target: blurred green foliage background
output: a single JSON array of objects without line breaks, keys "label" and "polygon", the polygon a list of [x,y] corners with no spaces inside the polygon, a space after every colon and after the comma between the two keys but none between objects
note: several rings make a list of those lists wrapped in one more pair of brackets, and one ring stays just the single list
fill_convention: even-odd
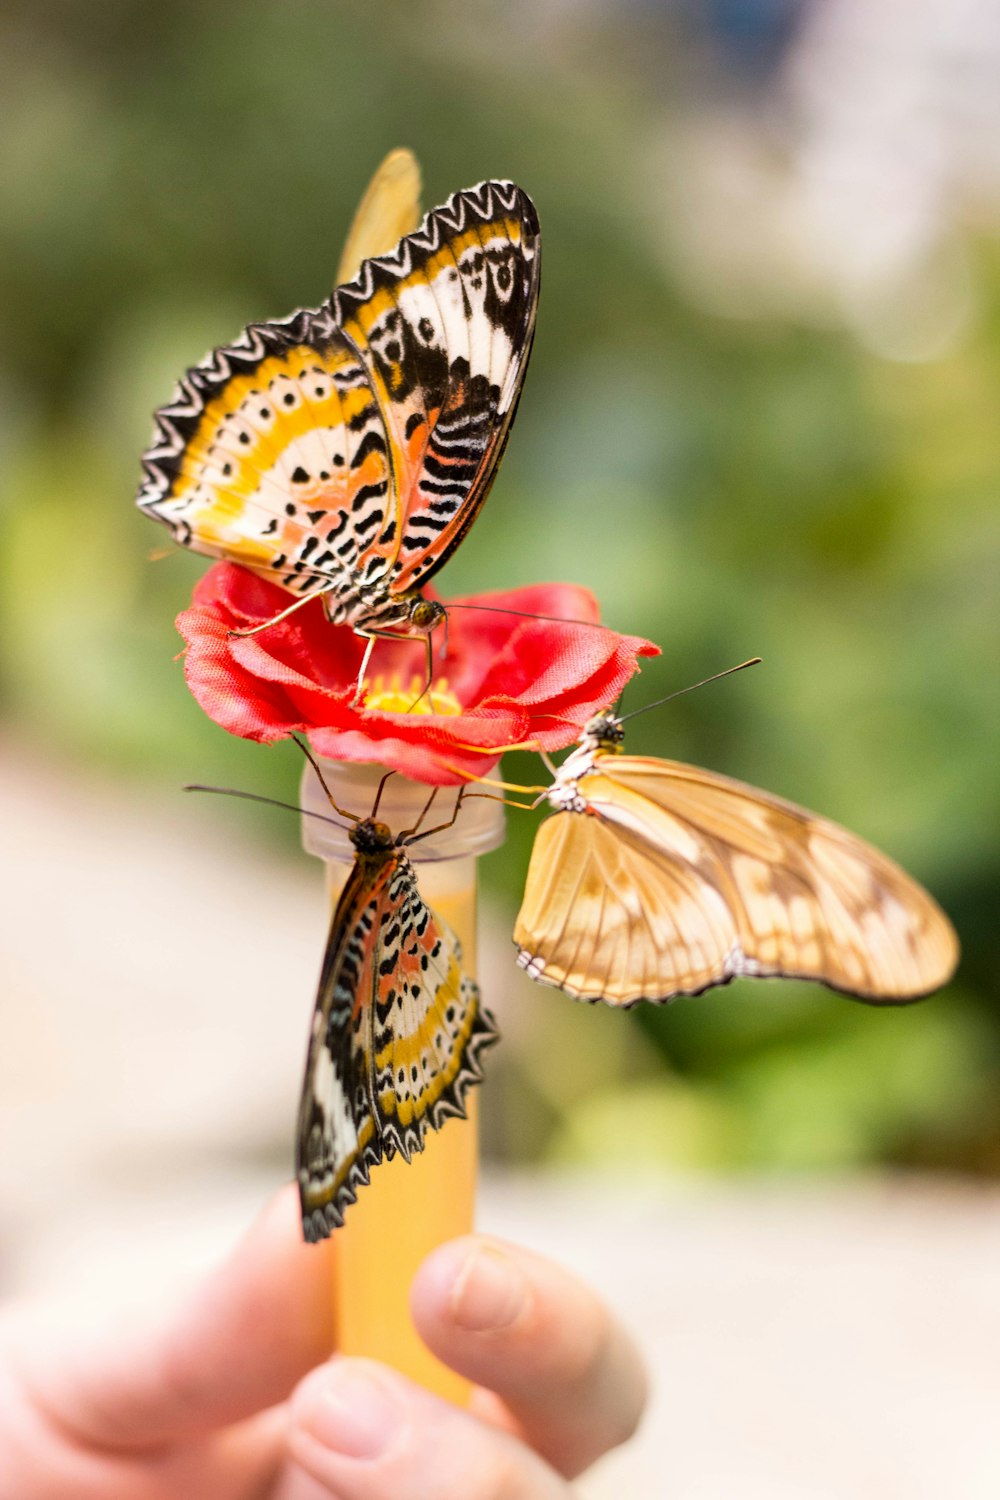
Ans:
[{"label": "blurred green foliage background", "polygon": [[[875,1160],[1000,1172],[1000,1021],[994,953],[997,930],[996,608],[1000,471],[1000,273],[996,184],[961,171],[908,246],[839,274],[881,216],[895,224],[906,175],[834,234],[807,233],[809,163],[839,127],[809,83],[832,68],[817,5],[733,32],[723,6],[260,3],[49,3],[0,12],[0,74],[5,120],[0,175],[0,506],[0,709],[17,737],[96,764],[164,799],[189,778],[295,794],[298,756],[232,741],[186,695],[171,623],[205,564],[189,554],[148,561],[166,539],[132,508],[150,416],[184,368],[245,324],[325,297],[358,195],[387,149],[409,144],[423,161],[428,205],[487,175],[513,176],[537,201],[546,248],[539,332],[516,429],[490,502],[443,580],[447,593],[560,577],[592,586],[616,627],[652,636],[665,652],[628,691],[630,708],[757,652],[765,667],[635,721],[630,745],[724,770],[828,813],[882,845],[928,884],[957,922],[965,957],[950,991],[915,1009],[877,1013],[804,985],[745,984],[612,1023],[631,1040],[609,1050],[606,1022],[578,1023],[565,1066],[543,1021],[529,1048],[509,1150],[563,1161],[631,1157],[702,1166],[843,1167]],[[487,889],[512,916],[534,823],[512,814],[509,845],[486,863]],[[248,808],[262,839],[295,841],[296,829]],[[864,130],[841,175],[870,169]]]}]

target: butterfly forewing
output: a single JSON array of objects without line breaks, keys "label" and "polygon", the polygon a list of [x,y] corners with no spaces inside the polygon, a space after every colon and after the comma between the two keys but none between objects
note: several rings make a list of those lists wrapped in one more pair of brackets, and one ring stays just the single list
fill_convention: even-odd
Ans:
[{"label": "butterfly forewing", "polygon": [[617,757],[607,773],[621,791],[639,794],[686,826],[705,848],[703,874],[714,877],[736,919],[746,972],[811,978],[872,1001],[916,999],[944,985],[956,967],[959,946],[950,922],[930,895],[891,859],[841,826],[784,800],[734,780],[685,765],[648,757]]},{"label": "butterfly forewing", "polygon": [[[957,963],[958,947],[953,928],[932,898],[894,862],[846,830],[799,807],[736,781],[685,765],[646,757],[598,755],[594,772],[579,779],[578,792],[588,812],[560,812],[540,829],[515,939],[528,972],[575,995],[627,1005],[640,998],[663,1001],[744,975],[811,978],[870,1002],[914,1000],[945,984]],[[563,861],[579,876],[567,877]]]},{"label": "butterfly forewing", "polygon": [[534,329],[540,274],[540,244],[537,218],[529,197],[512,183],[489,182],[457,194],[427,216],[419,230],[404,238],[393,255],[367,260],[356,279],[334,292],[333,305],[338,322],[364,362],[386,420],[395,487],[402,504],[402,525],[394,536],[393,587],[401,591],[427,580],[447,557],[477,513],[492,481],[523,381]]},{"label": "butterfly forewing", "polygon": [[439,1128],[450,1115],[464,1115],[467,1089],[482,1078],[480,1054],[498,1035],[491,1017],[481,1005],[477,986],[461,972],[461,953],[455,936],[435,918],[420,896],[412,865],[400,849],[358,859],[335,912],[314,1013],[297,1131],[296,1164],[306,1239],[321,1239],[343,1221],[344,1212],[378,1161],[422,1149],[427,1128]]},{"label": "butterfly forewing", "polygon": [[378,1159],[368,1058],[371,1054],[373,971],[370,959],[379,907],[379,892],[388,877],[389,869],[366,867],[357,862],[342,893],[332,920],[312,1021],[296,1136],[296,1168],[306,1239],[317,1239],[329,1232],[327,1225],[341,1222],[344,1206],[355,1199],[357,1187],[368,1181],[369,1169]]},{"label": "butterfly forewing", "polygon": [[475,518],[495,473],[526,368],[537,302],[539,255],[537,220],[529,198],[512,184],[491,182],[456,194],[389,254],[364,261],[357,275],[318,309],[301,311],[284,321],[251,325],[233,344],[215,350],[180,383],[170,404],[156,412],[153,444],[143,459],[146,476],[137,503],[172,530],[175,540],[200,552],[238,562],[298,593],[324,592],[331,619],[354,624],[382,611],[393,624],[392,600],[431,577]]}]

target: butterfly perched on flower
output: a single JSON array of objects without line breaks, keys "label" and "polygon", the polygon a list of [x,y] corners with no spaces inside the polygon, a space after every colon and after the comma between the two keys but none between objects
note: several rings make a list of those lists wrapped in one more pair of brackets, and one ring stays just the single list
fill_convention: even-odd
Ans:
[{"label": "butterfly perched on flower", "polygon": [[608,709],[590,720],[576,749],[562,763],[545,795],[556,812],[538,829],[514,936],[520,964],[531,977],[580,999],[627,1007],[640,1000],[665,1001],[746,976],[811,979],[870,1003],[916,1000],[945,984],[957,964],[958,942],[951,924],[932,898],[892,860],[833,822],[730,778],[668,760],[622,754],[623,722]]},{"label": "butterfly perched on flower", "polygon": [[320,595],[330,621],[349,625],[372,640],[380,633],[427,634],[444,614],[440,604],[424,598],[420,590],[448,558],[480,511],[496,472],[522,389],[535,323],[541,269],[538,219],[529,197],[512,182],[490,181],[456,193],[387,253],[371,256],[325,303],[282,320],[249,325],[233,343],[214,350],[182,379],[170,403],[156,411],[153,443],[143,457],[145,477],[137,502],[142,510],[169,527],[177,543],[243,565],[301,598]]},{"label": "butterfly perched on flower", "polygon": [[422,1150],[428,1128],[439,1129],[449,1117],[464,1116],[467,1091],[482,1079],[481,1053],[499,1037],[495,1022],[481,1003],[478,986],[462,972],[459,941],[423,902],[406,846],[422,835],[412,832],[394,836],[388,826],[372,817],[355,821],[348,833],[355,851],[354,866],[334,912],[314,1009],[296,1136],[296,1167],[305,1239],[318,1241],[342,1223],[345,1211],[378,1162]]}]

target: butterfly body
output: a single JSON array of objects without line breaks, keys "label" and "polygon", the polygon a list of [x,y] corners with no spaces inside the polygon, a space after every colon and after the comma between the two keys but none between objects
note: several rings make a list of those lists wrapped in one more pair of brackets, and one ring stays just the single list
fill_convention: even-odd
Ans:
[{"label": "butterfly body", "polygon": [[512,183],[488,182],[455,194],[386,255],[372,257],[322,305],[270,323],[251,324],[233,344],[216,349],[181,381],[171,402],[156,413],[153,444],[144,456],[145,479],[136,502],[144,512],[169,527],[177,543],[242,565],[298,595],[320,595],[329,619],[365,633],[426,634],[442,615],[441,606],[423,598],[422,587],[451,554],[479,512],[496,472],[519,398],[534,332],[540,268],[538,221],[529,197]]},{"label": "butterfly body", "polygon": [[558,768],[552,784],[544,796],[554,810],[586,813],[589,809],[589,803],[581,788],[581,783],[596,770],[599,758],[603,755],[619,753],[624,734],[617,720],[607,710],[590,718],[585,726],[580,741]]},{"label": "butterfly body", "polygon": [[296,1138],[296,1167],[306,1240],[321,1240],[343,1221],[344,1212],[377,1162],[421,1150],[427,1128],[439,1128],[449,1116],[464,1115],[466,1091],[483,1077],[479,1054],[498,1037],[494,1021],[481,1005],[477,985],[462,972],[460,944],[423,902],[404,844],[385,824],[366,818],[350,829],[356,860],[334,914],[315,1005]]},{"label": "butterfly body", "polygon": [[534,978],[561,988],[576,998],[625,1006],[693,994],[740,976],[810,978],[872,1003],[916,1000],[946,982],[957,962],[958,943],[947,919],[930,896],[889,858],[829,820],[727,777],[675,762],[621,753],[622,723],[607,711],[590,720],[578,746],[562,764],[546,797],[555,812],[538,830],[515,934],[519,964]]}]

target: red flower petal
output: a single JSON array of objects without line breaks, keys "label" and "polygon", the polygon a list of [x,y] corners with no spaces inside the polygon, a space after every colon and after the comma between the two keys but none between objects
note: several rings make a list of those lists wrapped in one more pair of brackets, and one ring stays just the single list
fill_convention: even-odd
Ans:
[{"label": "red flower petal", "polygon": [[[188,644],[184,668],[191,691],[208,714],[231,733],[268,742],[296,732],[307,734],[318,753],[336,759],[377,762],[431,784],[456,784],[471,775],[487,775],[506,746],[529,741],[553,750],[573,743],[590,715],[613,702],[638,667],[638,656],[658,654],[658,647],[641,638],[622,636],[599,623],[597,602],[588,591],[569,584],[540,585],[456,601],[449,605],[447,658],[441,661],[441,637],[435,639],[436,680],[444,677],[461,713],[391,712],[352,703],[364,644],[349,628],[329,624],[319,600],[310,601],[289,618],[250,638],[230,634],[271,620],[288,605],[288,592],[235,565],[220,562],[196,586],[192,607],[178,617],[177,627]],[[396,678],[405,692],[412,679],[424,680],[426,655],[423,641],[377,641],[368,677]]]}]

